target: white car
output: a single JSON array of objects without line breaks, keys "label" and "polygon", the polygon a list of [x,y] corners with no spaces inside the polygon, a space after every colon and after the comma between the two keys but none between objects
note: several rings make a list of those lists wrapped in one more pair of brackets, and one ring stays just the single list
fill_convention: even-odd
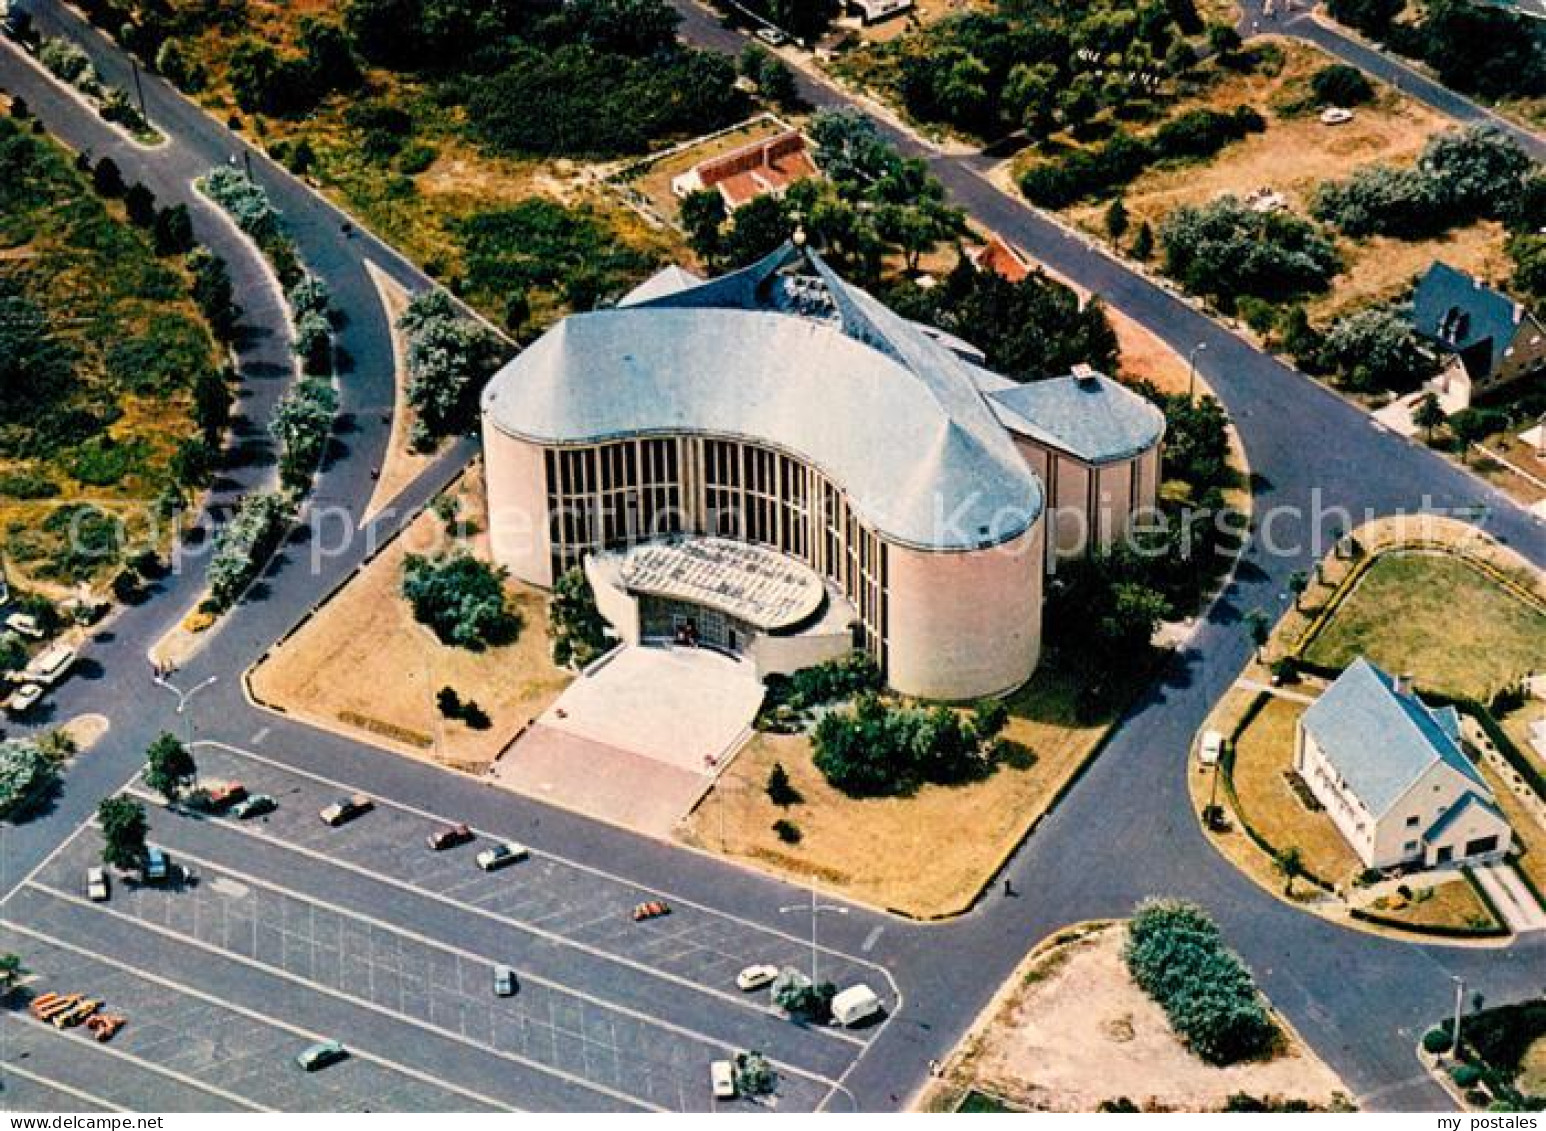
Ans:
[{"label": "white car", "polygon": [[1341,125],[1353,120],[1355,114],[1350,110],[1339,107],[1329,107],[1322,111],[1319,117],[1321,122],[1328,125]]},{"label": "white car", "polygon": [[778,976],[778,967],[770,964],[755,964],[742,969],[736,977],[736,983],[739,989],[746,992],[755,991],[771,984]]},{"label": "white car", "polygon": [[717,1060],[710,1063],[710,1074],[712,1093],[716,1099],[733,1099],[736,1095],[736,1087],[733,1068],[731,1062],[727,1060]]},{"label": "white car", "polygon": [[90,900],[97,902],[106,902],[110,897],[109,882],[105,870],[100,867],[92,867],[87,870],[87,893]]},{"label": "white car", "polygon": [[10,713],[16,715],[24,714],[37,704],[44,696],[44,688],[38,684],[29,682],[24,684],[12,694],[6,704],[6,710]]},{"label": "white car", "polygon": [[1205,767],[1212,767],[1217,765],[1222,755],[1225,741],[1224,736],[1218,730],[1208,730],[1203,734],[1198,751],[1198,758],[1199,764]]},{"label": "white car", "polygon": [[10,615],[5,622],[6,627],[21,635],[35,640],[42,639],[44,634],[37,622],[35,617],[30,614],[17,612]]},{"label": "white car", "polygon": [[503,842],[476,855],[476,862],[479,868],[485,871],[492,871],[527,858],[530,852],[525,846],[514,842]]},{"label": "white car", "polygon": [[783,32],[775,28],[767,27],[761,27],[755,33],[756,37],[770,46],[777,47],[787,42],[787,37]]}]

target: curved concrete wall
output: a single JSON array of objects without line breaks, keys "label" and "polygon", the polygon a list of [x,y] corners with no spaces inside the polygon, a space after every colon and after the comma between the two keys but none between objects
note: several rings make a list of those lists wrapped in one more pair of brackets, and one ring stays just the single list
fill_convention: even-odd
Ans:
[{"label": "curved concrete wall", "polygon": [[927,698],[962,700],[1009,692],[1030,678],[1040,657],[1045,522],[1040,520],[1013,541],[986,550],[933,554],[889,545],[888,683],[902,693]]},{"label": "curved concrete wall", "polygon": [[514,578],[544,588],[550,588],[554,582],[549,542],[548,509],[544,453],[539,447],[506,434],[484,418],[483,438],[490,544],[495,563],[508,569]]}]

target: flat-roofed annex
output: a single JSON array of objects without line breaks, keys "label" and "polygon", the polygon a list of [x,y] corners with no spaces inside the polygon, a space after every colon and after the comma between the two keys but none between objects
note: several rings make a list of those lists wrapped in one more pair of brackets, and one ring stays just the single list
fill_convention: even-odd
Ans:
[{"label": "flat-roofed annex", "polygon": [[820,610],[826,591],[819,576],[801,563],[767,546],[715,537],[690,537],[642,543],[622,555],[618,576],[631,592],[687,602],[715,609],[762,630],[775,631],[800,624]]}]

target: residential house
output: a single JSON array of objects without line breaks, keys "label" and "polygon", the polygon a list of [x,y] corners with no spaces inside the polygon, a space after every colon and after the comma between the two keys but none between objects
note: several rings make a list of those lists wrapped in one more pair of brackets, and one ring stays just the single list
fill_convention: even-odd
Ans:
[{"label": "residential house", "polygon": [[1538,318],[1508,296],[1437,260],[1419,280],[1413,299],[1412,316],[1414,330],[1434,352],[1442,370],[1430,385],[1449,412],[1470,406],[1475,399],[1509,383],[1546,372],[1546,328]]},{"label": "residential house", "polygon": [[1430,868],[1488,861],[1507,855],[1513,835],[1486,781],[1461,748],[1459,714],[1451,707],[1432,709],[1416,695],[1407,678],[1389,675],[1360,657],[1302,715],[1297,729],[1294,767],[1363,863],[1370,868]]},{"label": "residential house", "polygon": [[803,135],[797,130],[790,129],[705,160],[671,180],[672,191],[679,197],[685,197],[695,191],[717,189],[731,212],[762,194],[782,195],[793,183],[819,175],[819,170]]}]

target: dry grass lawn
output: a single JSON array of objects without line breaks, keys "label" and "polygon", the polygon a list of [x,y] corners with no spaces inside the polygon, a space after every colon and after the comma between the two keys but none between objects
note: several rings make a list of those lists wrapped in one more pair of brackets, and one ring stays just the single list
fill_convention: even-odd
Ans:
[{"label": "dry grass lawn", "polygon": [[1388,553],[1372,564],[1309,647],[1306,657],[1314,662],[1341,667],[1363,654],[1388,671],[1412,673],[1420,687],[1483,698],[1492,691],[1529,671],[1546,668],[1546,610],[1529,604],[1499,587],[1483,573],[1452,555],[1413,553]]},{"label": "dry grass lawn", "polygon": [[1484,778],[1492,788],[1498,805],[1513,831],[1514,851],[1518,868],[1528,879],[1538,892],[1546,892],[1546,829],[1492,765],[1485,761],[1478,763]]},{"label": "dry grass lawn", "polygon": [[966,1039],[948,1067],[946,1084],[927,1100],[929,1107],[946,1106],[966,1089],[979,1088],[1027,1110],[1092,1112],[1104,1101],[1125,1097],[1144,1110],[1211,1111],[1220,1109],[1231,1095],[1242,1092],[1263,1098],[1299,1099],[1324,1108],[1345,1104],[1348,1091],[1333,1071],[1285,1027],[1283,1048],[1268,1060],[1218,1068],[1194,1056],[1174,1034],[1161,1008],[1132,982],[1120,955],[1126,931],[1121,923],[1090,930],[1064,932],[1061,941],[1033,956]]},{"label": "dry grass lawn", "polygon": [[[378,745],[474,771],[485,769],[524,726],[554,700],[573,677],[550,662],[546,597],[530,587],[512,583],[508,592],[524,623],[516,643],[479,652],[441,645],[429,630],[415,622],[399,591],[404,557],[410,552],[437,553],[449,548],[442,521],[428,509],[293,636],[273,650],[251,674],[252,688],[260,699],[316,723]],[[490,715],[493,726],[480,732],[439,716],[433,697],[441,686],[453,686],[464,700],[476,700]],[[474,470],[458,486],[464,516],[481,515],[479,475]],[[469,549],[479,556],[486,553],[485,537],[474,536]]]},{"label": "dry grass lawn", "polygon": [[1535,1039],[1520,1060],[1520,1069],[1516,1084],[1522,1092],[1532,1095],[1546,1095],[1546,1037]]},{"label": "dry grass lawn", "polygon": [[1384,918],[1414,927],[1468,925],[1480,926],[1496,925],[1496,919],[1465,877],[1459,877],[1417,892],[1411,900],[1397,899],[1382,907],[1379,899],[1371,903],[1370,910]]},{"label": "dry grass lawn", "polygon": [[[1278,109],[1304,92],[1311,74],[1333,61],[1316,47],[1291,41],[1272,40],[1283,51],[1284,65],[1277,73],[1232,74],[1227,72],[1198,97],[1178,103],[1172,114],[1201,105],[1222,109],[1249,104],[1268,118],[1268,129],[1230,145],[1208,161],[1151,169],[1130,184],[1123,195],[1134,229],[1142,219],[1154,225],[1177,206],[1201,204],[1228,193],[1242,198],[1265,186],[1283,194],[1293,212],[1306,216],[1314,188],[1324,180],[1344,178],[1360,166],[1375,163],[1410,164],[1431,135],[1453,127],[1451,120],[1401,93],[1381,85],[1375,101],[1357,108],[1353,121],[1336,127],[1322,124],[1314,112],[1283,113]],[[1319,323],[1352,308],[1387,299],[1404,289],[1435,257],[1487,278],[1502,279],[1509,271],[1501,226],[1483,222],[1431,241],[1339,240],[1347,267],[1328,293],[1311,301],[1308,312]],[[1070,207],[1065,214],[1082,228],[1103,235],[1106,201]]]},{"label": "dry grass lawn", "polygon": [[[739,755],[685,825],[680,835],[689,843],[803,879],[813,876],[850,897],[923,919],[964,911],[1064,783],[1094,750],[1108,723],[1080,724],[1073,716],[1074,686],[1045,666],[1010,703],[1012,718],[1005,736],[1032,756],[1011,757],[984,781],[955,787],[927,786],[906,798],[852,799],[829,786],[812,762],[810,740],[804,736],[757,735]],[[785,810],[771,804],[764,788],[773,763],[781,762],[804,801]],[[782,844],[771,827],[780,818],[794,822],[803,836],[797,845]]]},{"label": "dry grass lawn", "polygon": [[1296,723],[1305,709],[1303,704],[1273,697],[1239,737],[1234,753],[1233,782],[1242,817],[1273,848],[1299,847],[1307,871],[1328,882],[1339,883],[1361,870],[1362,865],[1325,812],[1309,812],[1289,785],[1283,773],[1292,767]]}]

